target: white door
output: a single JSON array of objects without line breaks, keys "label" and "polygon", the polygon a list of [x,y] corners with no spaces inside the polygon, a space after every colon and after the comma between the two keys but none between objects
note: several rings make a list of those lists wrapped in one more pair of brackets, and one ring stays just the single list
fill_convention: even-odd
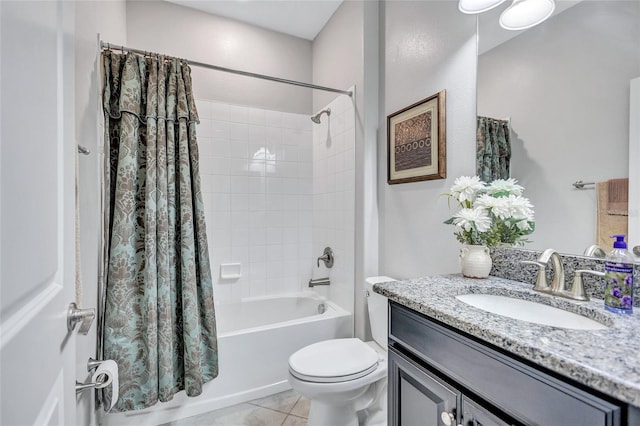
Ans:
[{"label": "white door", "polygon": [[75,425],[75,335],[67,332],[66,313],[68,305],[74,298],[74,138],[73,79],[74,5],[68,1],[14,1],[0,0],[0,321],[0,424],[4,426],[25,425]]}]

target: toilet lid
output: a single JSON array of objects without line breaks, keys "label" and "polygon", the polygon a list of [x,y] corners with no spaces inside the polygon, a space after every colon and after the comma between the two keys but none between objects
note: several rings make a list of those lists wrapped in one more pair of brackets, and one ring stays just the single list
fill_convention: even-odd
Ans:
[{"label": "toilet lid", "polygon": [[379,357],[375,350],[357,338],[347,338],[345,339],[336,339],[319,342],[305,347],[292,354],[289,359],[289,369],[292,375],[302,380],[314,382],[339,382],[353,380],[369,374],[377,368]]}]

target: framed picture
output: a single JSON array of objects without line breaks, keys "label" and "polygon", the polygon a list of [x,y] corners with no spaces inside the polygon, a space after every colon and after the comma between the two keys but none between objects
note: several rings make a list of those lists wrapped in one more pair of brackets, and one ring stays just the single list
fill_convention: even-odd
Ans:
[{"label": "framed picture", "polygon": [[428,180],[441,179],[446,178],[446,153],[445,96],[444,90],[392,114],[387,116],[388,184],[395,184]]}]

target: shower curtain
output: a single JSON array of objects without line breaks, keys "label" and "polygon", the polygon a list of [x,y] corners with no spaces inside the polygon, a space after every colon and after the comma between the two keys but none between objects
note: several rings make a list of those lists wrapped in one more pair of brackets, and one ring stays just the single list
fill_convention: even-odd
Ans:
[{"label": "shower curtain", "polygon": [[106,196],[105,234],[107,251],[106,298],[104,316],[104,359],[115,359],[119,368],[119,399],[113,411],[124,411],[145,408],[158,402],[171,400],[176,392],[184,389],[189,397],[200,395],[204,383],[218,375],[217,342],[212,283],[201,193],[196,135],[197,112],[195,107],[189,66],[177,59],[160,56],[146,57],[132,53],[120,54],[105,50],[102,55],[104,77],[103,102],[105,125],[105,168]]},{"label": "shower curtain", "polygon": [[477,118],[476,173],[484,182],[490,182],[497,179],[508,179],[510,175],[510,166],[511,150],[509,121],[478,116]]}]

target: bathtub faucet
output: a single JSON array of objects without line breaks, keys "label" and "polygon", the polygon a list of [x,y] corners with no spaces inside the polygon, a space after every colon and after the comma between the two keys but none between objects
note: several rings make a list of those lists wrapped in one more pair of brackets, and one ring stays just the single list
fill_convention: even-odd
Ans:
[{"label": "bathtub faucet", "polygon": [[319,285],[330,285],[330,281],[329,277],[324,277],[326,278],[310,279],[309,282],[309,287],[313,287]]},{"label": "bathtub faucet", "polygon": [[319,267],[320,261],[323,261],[326,267],[331,269],[334,263],[334,258],[332,250],[329,246],[324,249],[323,255],[317,258],[317,267]]}]

